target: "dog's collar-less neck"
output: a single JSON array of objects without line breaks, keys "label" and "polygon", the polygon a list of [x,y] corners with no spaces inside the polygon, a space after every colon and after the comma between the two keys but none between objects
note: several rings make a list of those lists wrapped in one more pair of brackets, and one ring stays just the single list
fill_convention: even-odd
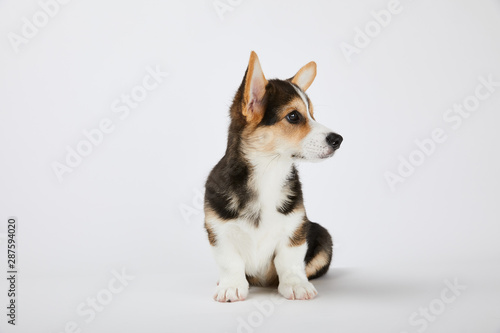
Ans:
[{"label": "dog's collar-less neck", "polygon": [[255,177],[263,177],[268,176],[279,179],[286,179],[291,172],[294,165],[294,160],[290,157],[286,157],[282,155],[278,154],[268,154],[257,152],[255,153],[249,153],[246,157],[251,167]]}]

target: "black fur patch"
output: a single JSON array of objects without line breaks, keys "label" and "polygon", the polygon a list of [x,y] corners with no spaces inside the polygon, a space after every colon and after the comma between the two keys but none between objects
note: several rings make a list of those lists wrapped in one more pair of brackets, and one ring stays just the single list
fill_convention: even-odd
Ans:
[{"label": "black fur patch", "polygon": [[313,279],[319,277],[323,275],[328,271],[331,261],[333,250],[333,244],[332,239],[329,233],[325,228],[318,224],[314,222],[310,222],[309,221],[310,225],[307,236],[307,241],[308,247],[304,261],[306,265],[317,255],[321,252],[325,252],[328,257],[328,263],[320,269],[313,275],[308,278]]},{"label": "black fur patch", "polygon": [[299,178],[297,169],[293,166],[290,174],[287,179],[284,189],[290,192],[287,196],[287,199],[283,202],[277,207],[277,211],[285,215],[287,215],[292,212],[293,212],[296,207],[303,202],[303,196],[301,188],[301,184]]},{"label": "black fur patch", "polygon": [[289,103],[292,99],[296,97],[300,97],[299,95],[292,85],[287,81],[273,79],[268,81],[268,85],[266,87],[266,94],[264,98],[266,104],[264,116],[259,125],[262,126],[270,126],[274,124],[280,120],[278,112],[280,107]]},{"label": "black fur patch", "polygon": [[249,201],[254,196],[252,192],[248,187],[249,168],[245,161],[234,154],[226,154],[213,169],[208,178],[206,183],[205,200],[206,204],[211,208],[224,220],[234,219],[239,217],[241,211]]}]

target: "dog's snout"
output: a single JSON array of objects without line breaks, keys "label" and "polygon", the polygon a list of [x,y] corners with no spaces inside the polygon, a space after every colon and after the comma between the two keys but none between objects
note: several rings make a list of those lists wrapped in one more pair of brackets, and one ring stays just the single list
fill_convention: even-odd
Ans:
[{"label": "dog's snout", "polygon": [[329,146],[330,146],[334,149],[338,149],[340,146],[343,140],[342,136],[341,136],[338,134],[331,132],[333,133],[329,133],[326,137],[326,140]]}]

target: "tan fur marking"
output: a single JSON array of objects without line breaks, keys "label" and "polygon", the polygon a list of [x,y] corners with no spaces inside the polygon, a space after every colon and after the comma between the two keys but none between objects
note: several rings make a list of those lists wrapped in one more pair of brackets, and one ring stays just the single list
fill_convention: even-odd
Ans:
[{"label": "tan fur marking", "polygon": [[[300,97],[296,97],[286,105],[281,108],[278,115],[279,120],[274,126],[258,127],[250,125],[246,127],[242,135],[249,149],[262,152],[274,153],[277,148],[286,149],[296,149],[300,147],[301,142],[311,129],[308,119],[307,108],[303,101]],[[287,114],[294,110],[298,110],[306,121],[299,124],[290,124],[285,118]]]},{"label": "tan fur marking", "polygon": [[250,286],[261,286],[259,279],[257,277],[246,275],[246,278]]},{"label": "tan fur marking", "polygon": [[307,234],[308,228],[307,230],[308,225],[307,222],[303,222],[300,226],[299,225],[290,239],[290,241],[289,246],[293,247],[295,246],[299,246],[305,243],[306,241]]},{"label": "tan fur marking", "polygon": [[[308,120],[307,108],[303,101],[301,97],[296,97],[289,103],[287,105],[280,113],[282,120],[278,124],[283,128],[283,132],[285,132],[287,138],[294,140],[295,144],[299,144],[305,136],[309,133],[311,129]],[[287,114],[294,110],[296,110],[301,113],[301,114],[306,121],[303,123],[294,125],[289,123],[285,118]]]},{"label": "tan fur marking", "polygon": [[276,286],[278,285],[279,281],[275,266],[273,260],[275,259],[273,258],[270,264],[265,276],[261,279],[257,277],[246,275],[247,280],[251,286],[259,286],[263,287]]},{"label": "tan fur marking", "polygon": [[328,260],[329,258],[327,253],[323,251],[320,251],[306,266],[306,274],[308,278],[312,276],[318,272],[321,268],[328,264]]},{"label": "tan fur marking", "polygon": [[217,243],[217,239],[212,225],[213,224],[208,221],[222,221],[215,212],[211,208],[206,205],[205,205],[204,209],[205,219],[204,226],[207,232],[208,237],[210,245],[215,246]]},{"label": "tan fur marking", "polygon": [[208,220],[220,220],[220,219],[216,212],[210,207],[206,204],[205,203],[204,208],[205,222]]},{"label": "tan fur marking", "polygon": [[207,232],[208,237],[210,245],[213,246],[215,246],[217,242],[216,236],[211,226],[210,226],[206,221],[204,225]]},{"label": "tan fur marking", "polygon": [[279,281],[276,269],[273,261],[274,261],[274,257],[273,260],[271,263],[268,271],[266,274],[265,281],[265,285],[263,286],[277,286],[279,282]]}]

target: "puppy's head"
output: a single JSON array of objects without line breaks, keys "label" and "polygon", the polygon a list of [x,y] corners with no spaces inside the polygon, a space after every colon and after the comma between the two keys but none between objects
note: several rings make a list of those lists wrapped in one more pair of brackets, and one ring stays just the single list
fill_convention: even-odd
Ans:
[{"label": "puppy's head", "polygon": [[264,75],[258,58],[255,52],[252,52],[246,74],[235,101],[241,104],[233,108],[231,114],[233,121],[241,124],[241,138],[246,150],[271,156],[277,155],[299,159],[315,161],[331,157],[340,146],[342,137],[315,121],[312,104],[305,92],[312,83],[316,75],[316,64],[312,61],[300,69],[292,78],[285,80],[267,80]]}]

